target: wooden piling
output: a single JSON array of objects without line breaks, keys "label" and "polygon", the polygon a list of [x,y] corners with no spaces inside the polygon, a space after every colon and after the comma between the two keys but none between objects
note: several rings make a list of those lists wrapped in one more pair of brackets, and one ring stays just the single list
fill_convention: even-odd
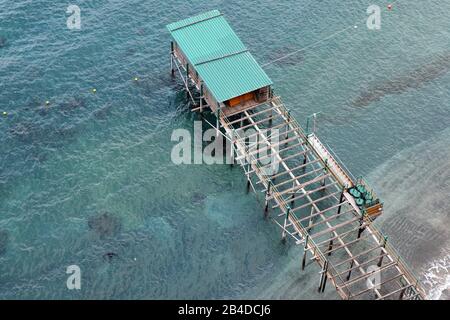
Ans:
[{"label": "wooden piling", "polygon": [[265,212],[265,218],[269,217],[268,216],[269,206],[269,199],[271,192],[272,182],[269,178],[268,183],[268,185],[266,190],[265,205],[264,214]]},{"label": "wooden piling", "polygon": [[360,228],[358,230],[358,234],[357,238],[359,239],[360,238],[363,231],[364,231],[364,226],[363,228],[364,222],[365,210],[363,209],[361,213],[360,224]]},{"label": "wooden piling", "polygon": [[347,281],[349,281],[351,276],[352,270],[354,265],[354,261],[356,260],[352,259],[351,262],[348,275],[347,276]]},{"label": "wooden piling", "polygon": [[322,268],[321,273],[320,282],[318,290],[319,293],[324,291],[327,279],[327,273],[328,265],[328,261],[326,260]]},{"label": "wooden piling", "polygon": [[383,261],[384,255],[383,256],[384,250],[383,250],[386,246],[386,245],[388,237],[386,236],[384,236],[382,248],[380,254],[381,255],[379,261],[377,265],[379,267],[381,267]]},{"label": "wooden piling", "polygon": [[284,227],[282,233],[282,240],[284,244],[286,241],[286,227],[288,220],[289,222],[289,217],[291,208],[288,205],[286,208],[286,214],[284,222]]},{"label": "wooden piling", "polygon": [[330,240],[328,248],[328,256],[330,256],[332,252],[331,249],[332,251],[333,245],[333,240]]},{"label": "wooden piling", "polygon": [[186,87],[186,98],[189,98],[189,81],[188,83],[189,79],[189,63],[186,63],[185,69],[186,71],[186,79],[185,83]]},{"label": "wooden piling", "polygon": [[304,248],[302,264],[302,270],[304,270],[305,269],[307,253],[308,248],[309,234],[308,234],[305,239],[305,243]]},{"label": "wooden piling", "polygon": [[[339,204],[341,204],[343,200],[344,199],[345,187],[342,187],[342,190],[339,201]],[[338,216],[341,212],[342,205],[341,207],[341,205],[338,207],[337,214]]]},{"label": "wooden piling", "polygon": [[328,276],[328,261],[329,260],[325,261],[324,274],[324,280],[322,285],[322,289],[321,292],[324,292],[325,290],[326,285]]},{"label": "wooden piling", "polygon": [[174,60],[173,62],[174,56],[174,43],[175,42],[171,41],[171,47],[170,56],[171,54],[170,62],[171,72],[171,76],[174,77],[175,75]]}]

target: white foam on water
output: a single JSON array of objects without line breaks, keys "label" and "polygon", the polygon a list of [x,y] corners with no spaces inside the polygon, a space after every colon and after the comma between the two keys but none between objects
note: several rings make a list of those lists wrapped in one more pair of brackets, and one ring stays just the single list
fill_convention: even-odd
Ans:
[{"label": "white foam on water", "polygon": [[426,286],[428,290],[428,298],[434,300],[438,300],[446,297],[441,296],[446,290],[450,290],[450,254],[444,257],[431,262],[428,267],[426,272],[423,275],[424,280],[421,282]]}]

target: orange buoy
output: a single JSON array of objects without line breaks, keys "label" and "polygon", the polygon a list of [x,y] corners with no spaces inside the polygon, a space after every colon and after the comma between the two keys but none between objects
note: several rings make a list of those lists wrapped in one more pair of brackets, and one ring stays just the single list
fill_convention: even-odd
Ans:
[{"label": "orange buoy", "polygon": [[393,6],[391,5],[393,4],[388,4],[387,8],[390,10],[391,10]]}]

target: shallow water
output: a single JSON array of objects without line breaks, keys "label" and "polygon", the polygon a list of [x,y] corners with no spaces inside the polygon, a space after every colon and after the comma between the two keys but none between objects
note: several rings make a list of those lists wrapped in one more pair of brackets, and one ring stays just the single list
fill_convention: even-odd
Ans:
[{"label": "shallow water", "polygon": [[[431,276],[433,265],[446,258],[446,250],[427,250],[431,244],[422,240],[431,236],[432,244],[448,238],[448,231],[439,229],[448,224],[449,186],[439,173],[449,171],[448,153],[450,118],[450,74],[442,58],[450,54],[450,3],[429,0],[397,1],[392,12],[383,11],[382,28],[378,33],[365,28],[365,11],[371,1],[268,1],[78,1],[82,14],[82,31],[71,31],[66,28],[66,3],[0,0],[0,109],[8,112],[8,116],[0,118],[0,193],[0,298],[248,298],[338,298],[330,287],[324,296],[316,295],[317,269],[311,264],[305,273],[300,271],[299,250],[292,244],[283,247],[277,227],[263,220],[261,206],[252,194],[246,195],[244,175],[239,169],[226,166],[174,165],[170,160],[172,130],[179,128],[193,130],[194,117],[187,112],[183,94],[169,76],[169,36],[164,27],[167,23],[211,9],[220,9],[261,65],[356,23],[360,25],[318,46],[265,68],[276,88],[301,124],[313,112],[321,111],[318,132],[355,174],[369,176],[387,206],[385,220],[394,219],[398,228],[384,228],[422,280],[434,280],[441,286],[429,285],[431,298],[444,298],[448,265]],[[118,231],[102,236],[89,226],[89,219],[106,212],[115,217]],[[82,291],[69,291],[66,287],[66,266],[78,264],[82,271]],[[418,235],[412,243],[405,242],[411,231]],[[425,152],[429,157],[411,161],[407,160]],[[103,258],[108,251],[116,255],[111,259]],[[408,215],[403,225],[397,215]]]},{"label": "shallow water", "polygon": [[450,246],[450,236],[448,229],[450,222],[450,203],[448,197],[450,186],[450,129],[447,129],[435,136],[412,147],[403,150],[371,173],[371,179],[385,203],[385,214],[377,222],[385,233],[389,235],[389,239],[412,269],[419,275],[429,293],[430,297],[436,299],[441,298],[442,294],[450,288],[449,268]]}]

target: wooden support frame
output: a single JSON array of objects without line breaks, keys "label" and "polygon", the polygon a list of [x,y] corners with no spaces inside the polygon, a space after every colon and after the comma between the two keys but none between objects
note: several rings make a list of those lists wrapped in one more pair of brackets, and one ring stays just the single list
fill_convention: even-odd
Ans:
[{"label": "wooden support frame", "polygon": [[371,272],[367,272],[353,279],[348,281],[343,284],[339,285],[340,288],[347,287],[353,285],[358,282],[382,271],[393,266],[397,265],[397,262],[394,261],[387,264]]},{"label": "wooden support frame", "polygon": [[[365,266],[378,259],[379,259],[379,256],[377,256],[373,258],[365,261],[363,263],[359,263],[359,265],[360,267]],[[358,268],[359,267],[350,267],[352,268],[348,268],[338,274],[341,276]],[[384,255],[387,255],[385,252]],[[357,261],[355,258],[354,261]]]},{"label": "wooden support frame", "polygon": [[[369,292],[375,289],[373,288],[368,288],[361,291],[356,293],[357,294],[352,294],[350,298],[354,298],[361,295]],[[377,286],[381,287],[385,284],[392,281],[397,279],[403,276],[403,274],[399,274],[395,276],[385,281],[384,281]]]},{"label": "wooden support frame", "polygon": [[[261,114],[271,111],[275,109],[278,109],[278,106],[274,106],[266,109],[264,109],[255,113],[250,114],[251,117],[254,117]],[[236,123],[239,123],[240,121],[247,120],[249,117],[250,116],[246,116],[246,117],[231,121],[227,124],[232,125]],[[245,109],[246,112],[249,109]]]},{"label": "wooden support frame", "polygon": [[[312,190],[306,190],[307,192],[298,196],[292,198],[288,201],[293,201],[301,199],[307,196],[307,195],[311,195],[317,192],[324,190],[326,190],[326,188],[330,187],[336,184],[336,182],[331,182],[331,183],[324,186],[321,186]],[[277,204],[272,207],[274,209],[280,206]]]},{"label": "wooden support frame", "polygon": [[329,194],[309,202],[305,204],[298,207],[295,207],[293,210],[293,212],[295,212],[302,209],[314,204],[316,204],[321,201],[325,200],[331,197],[337,193],[332,193],[330,194]]},{"label": "wooden support frame", "polygon": [[384,300],[384,299],[393,295],[402,291],[403,290],[405,290],[412,287],[414,285],[411,284],[407,285],[406,286],[391,292],[376,299],[379,300]]}]

